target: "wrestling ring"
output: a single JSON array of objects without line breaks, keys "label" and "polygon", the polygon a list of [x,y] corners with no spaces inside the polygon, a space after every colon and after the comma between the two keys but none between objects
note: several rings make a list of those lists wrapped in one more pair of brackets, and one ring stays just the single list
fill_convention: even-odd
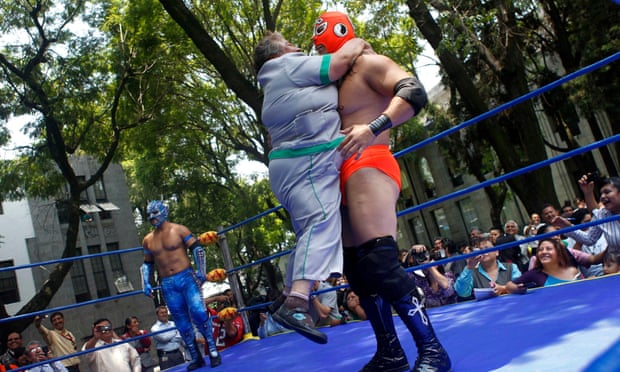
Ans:
[{"label": "wrestling ring", "polygon": [[[434,329],[452,359],[453,371],[575,371],[599,372],[620,371],[620,273],[531,290],[526,295],[507,295],[481,301],[470,301],[428,309]],[[358,371],[375,352],[376,344],[370,325],[366,320],[320,329],[330,338],[327,345],[316,344],[293,332],[282,333],[262,339],[251,337],[221,352],[223,363],[217,367],[217,371]],[[563,77],[558,80],[396,153],[394,157],[399,157],[555,88],[560,85],[618,60],[620,56],[620,51],[598,62]],[[620,133],[560,155],[398,212],[399,216],[411,213],[572,157],[617,142],[620,138]],[[620,214],[600,221],[592,222],[459,256],[449,258],[407,269],[414,270],[443,264],[488,252],[505,249],[521,244],[581,228],[611,221],[620,221]],[[36,316],[130,296],[143,296],[142,290],[136,290],[109,297],[1,319],[0,327],[5,327],[7,322]],[[75,260],[140,251],[141,247],[10,267],[0,268],[0,272],[17,270]],[[408,331],[399,318],[394,317],[396,328],[410,363],[416,359],[416,347]],[[228,274],[289,254],[290,250],[238,267],[232,267],[232,260],[223,257]],[[273,212],[283,207],[278,206],[233,226],[219,230],[220,244],[226,245],[225,233]],[[92,349],[51,360],[60,360],[89,353]],[[263,307],[267,304],[239,308],[240,313]],[[231,279],[231,287],[238,299],[238,283]],[[172,372],[185,371],[186,364],[167,370]],[[154,334],[150,334],[122,341],[128,342]],[[338,286],[329,290],[338,290],[346,286]],[[210,370],[207,357],[205,370]],[[29,367],[49,362],[30,364]]]}]

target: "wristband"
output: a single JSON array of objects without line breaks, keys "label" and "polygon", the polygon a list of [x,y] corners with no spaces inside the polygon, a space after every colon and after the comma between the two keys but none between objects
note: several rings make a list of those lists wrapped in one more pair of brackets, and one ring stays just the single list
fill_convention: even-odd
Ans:
[{"label": "wristband", "polygon": [[393,124],[388,116],[384,114],[381,114],[381,115],[372,121],[368,126],[371,130],[374,135],[377,136],[382,132],[386,130],[391,128]]}]

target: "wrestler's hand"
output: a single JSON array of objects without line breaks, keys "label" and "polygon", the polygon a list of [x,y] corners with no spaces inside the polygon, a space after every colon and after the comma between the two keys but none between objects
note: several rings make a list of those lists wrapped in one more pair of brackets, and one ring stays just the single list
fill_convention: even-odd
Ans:
[{"label": "wrestler's hand", "polygon": [[340,144],[337,149],[341,154],[344,159],[347,159],[356,153],[356,159],[359,159],[363,151],[373,142],[376,137],[366,123],[360,125],[355,125],[345,129],[341,130],[341,133],[345,135],[344,139]]},{"label": "wrestler's hand", "polygon": [[207,277],[206,278],[201,270],[195,270],[195,274],[197,278],[200,282],[201,284],[207,281],[208,280]]},{"label": "wrestler's hand", "polygon": [[218,312],[218,318],[223,321],[230,320],[231,320],[237,317],[238,313],[237,309],[234,307],[226,307]]},{"label": "wrestler's hand", "polygon": [[218,235],[216,231],[208,231],[199,235],[199,241],[202,245],[206,245],[215,244],[218,240]]},{"label": "wrestler's hand", "polygon": [[207,274],[206,280],[210,282],[220,282],[224,281],[227,277],[226,270],[225,270],[221,268],[217,268],[212,270]]},{"label": "wrestler's hand", "polygon": [[148,297],[153,297],[153,290],[151,285],[147,283],[144,283],[143,286],[143,293]]}]

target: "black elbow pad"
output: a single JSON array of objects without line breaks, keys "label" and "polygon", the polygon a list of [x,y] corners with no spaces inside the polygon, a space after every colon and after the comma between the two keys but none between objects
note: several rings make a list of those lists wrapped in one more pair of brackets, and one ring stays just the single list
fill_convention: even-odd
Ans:
[{"label": "black elbow pad", "polygon": [[414,115],[417,115],[426,105],[428,101],[426,92],[424,88],[420,82],[416,79],[412,77],[408,77],[397,82],[394,88],[394,95],[399,97],[407,101],[411,105],[415,112]]}]

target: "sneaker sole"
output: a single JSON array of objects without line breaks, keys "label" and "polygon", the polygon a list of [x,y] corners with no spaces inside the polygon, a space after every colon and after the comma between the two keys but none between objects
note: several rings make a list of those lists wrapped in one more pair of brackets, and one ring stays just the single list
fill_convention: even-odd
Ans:
[{"label": "sneaker sole", "polygon": [[326,344],[328,341],[327,336],[321,332],[314,330],[311,331],[307,328],[299,327],[287,321],[283,318],[282,318],[277,312],[271,315],[274,319],[285,327],[291,330],[295,331],[308,339],[316,343],[322,344]]}]

